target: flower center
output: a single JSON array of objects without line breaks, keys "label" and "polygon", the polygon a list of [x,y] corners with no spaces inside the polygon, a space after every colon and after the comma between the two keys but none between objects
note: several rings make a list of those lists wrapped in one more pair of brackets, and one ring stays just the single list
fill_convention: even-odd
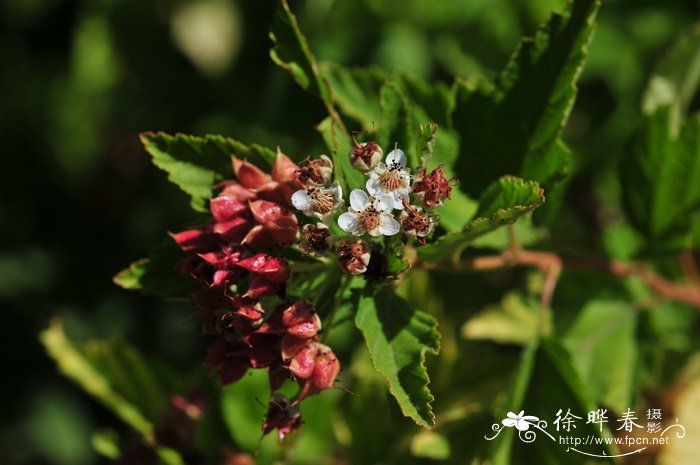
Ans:
[{"label": "flower center", "polygon": [[380,223],[380,219],[379,212],[372,206],[370,206],[358,213],[357,220],[360,228],[366,231],[371,231],[378,227]]},{"label": "flower center", "polygon": [[402,179],[399,170],[392,164],[387,171],[386,171],[379,176],[379,182],[382,188],[386,191],[395,191],[400,187],[402,183]]},{"label": "flower center", "polygon": [[331,212],[335,203],[335,199],[332,193],[325,189],[311,188],[307,190],[307,193],[311,198],[313,200],[315,209],[318,213],[325,214]]}]

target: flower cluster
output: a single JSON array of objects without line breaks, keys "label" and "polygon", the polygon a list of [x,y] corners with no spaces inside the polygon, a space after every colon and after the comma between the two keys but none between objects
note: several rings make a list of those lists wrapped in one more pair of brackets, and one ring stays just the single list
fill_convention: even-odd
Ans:
[{"label": "flower cluster", "polygon": [[[429,173],[423,167],[417,176],[412,176],[407,166],[407,155],[396,146],[382,162],[383,152],[376,142],[358,143],[355,139],[349,154],[350,162],[353,167],[365,173],[367,177],[365,189],[355,189],[350,193],[348,211],[338,216],[337,224],[343,230],[359,238],[353,242],[340,240],[335,247],[341,268],[350,274],[357,275],[367,271],[371,254],[368,246],[360,237],[366,234],[373,237],[392,236],[404,231],[404,243],[410,235],[421,244],[425,244],[435,225],[434,217],[421,207],[411,204],[411,195],[428,210],[441,206],[443,201],[450,198],[455,179],[448,179],[442,166],[438,167]],[[343,205],[342,190],[337,182],[330,183],[333,163],[323,154],[318,160],[306,159],[298,172],[298,178],[306,184],[291,196],[292,205],[306,215],[323,221],[315,225],[304,225],[301,250],[314,255],[322,255],[332,248],[333,239],[328,224],[334,212]],[[396,218],[394,211],[400,212]]]},{"label": "flower cluster", "polygon": [[[233,157],[233,167],[237,180],[221,184],[219,194],[210,200],[211,219],[203,226],[171,235],[187,256],[180,266],[181,271],[193,277],[200,285],[192,297],[200,309],[192,318],[201,321],[203,332],[216,338],[208,351],[204,364],[213,373],[218,373],[223,384],[235,382],[251,368],[267,368],[272,392],[278,390],[287,379],[294,379],[300,386],[294,399],[271,403],[264,429],[265,434],[277,427],[281,438],[302,423],[294,409],[301,400],[322,390],[333,387],[340,370],[340,364],[332,350],[317,341],[322,322],[308,301],[286,299],[286,289],[292,270],[279,251],[292,245],[299,236],[299,224],[295,215],[289,211],[297,191],[306,192],[315,212],[326,211],[321,217],[333,208],[327,206],[327,194],[337,188],[331,204],[342,201],[339,187],[319,187],[330,175],[330,160],[307,161],[300,167],[279,151],[270,176],[249,162]],[[304,234],[315,249],[321,248],[325,241],[321,227],[313,235],[306,225]],[[311,189],[308,183],[318,186]]]},{"label": "flower cluster", "polygon": [[[444,199],[449,199],[455,180],[447,178],[444,167],[440,166],[429,173],[423,167],[417,176],[412,176],[407,166],[407,158],[404,152],[397,147],[389,152],[384,162],[381,161],[382,151],[375,142],[369,142],[360,144],[356,142],[350,152],[350,160],[354,167],[366,173],[367,179],[365,190],[356,189],[351,192],[348,212],[341,214],[338,219],[338,224],[343,230],[356,236],[367,234],[371,236],[391,236],[403,231],[406,236],[412,236],[421,244],[425,244],[427,238],[434,229],[435,221],[432,215],[418,206],[411,204],[411,193],[417,202],[430,209],[441,206]],[[394,215],[393,210],[399,211],[398,221]]]}]

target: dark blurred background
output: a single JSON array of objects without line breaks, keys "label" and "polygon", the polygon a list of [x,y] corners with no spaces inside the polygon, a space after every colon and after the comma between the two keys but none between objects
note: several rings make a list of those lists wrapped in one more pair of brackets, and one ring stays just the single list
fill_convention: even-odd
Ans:
[{"label": "dark blurred background", "polygon": [[[197,134],[218,133],[270,147],[278,145],[296,158],[323,150],[314,126],[324,115],[320,103],[297,88],[286,73],[276,68],[269,58],[268,28],[274,11],[274,1],[250,0],[143,1],[127,0],[4,0],[0,2],[0,309],[0,351],[4,375],[0,388],[0,463],[82,464],[98,461],[88,441],[92,429],[120,422],[58,374],[52,361],[47,358],[36,337],[54,315],[62,317],[73,339],[118,336],[178,366],[196,366],[204,353],[195,325],[184,323],[189,307],[123,291],[112,284],[111,277],[128,263],[145,255],[167,230],[177,230],[195,218],[184,195],[154,167],[138,141],[138,133],[149,129]],[[318,56],[347,65],[376,65],[390,69],[405,69],[429,80],[446,80],[480,74],[493,79],[523,35],[533,32],[552,10],[563,8],[561,0],[431,0],[310,0],[291,3]],[[567,136],[583,172],[588,162],[613,160],[639,119],[640,96],[650,70],[676,36],[698,19],[697,1],[605,1]]]}]

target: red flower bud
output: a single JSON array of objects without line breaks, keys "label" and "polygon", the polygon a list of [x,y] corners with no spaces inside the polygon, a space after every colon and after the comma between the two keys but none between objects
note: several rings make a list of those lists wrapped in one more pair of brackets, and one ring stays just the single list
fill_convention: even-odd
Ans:
[{"label": "red flower bud", "polygon": [[220,196],[210,199],[210,210],[215,221],[219,223],[229,221],[238,217],[246,213],[248,209],[248,204],[237,200],[234,197],[226,195],[218,195]]},{"label": "red flower bud", "polygon": [[240,261],[236,264],[271,283],[278,284],[285,284],[290,276],[290,269],[286,262],[283,258],[263,253],[259,253]]},{"label": "red flower bud", "polygon": [[318,353],[316,357],[314,369],[312,376],[310,380],[317,389],[325,389],[333,387],[335,381],[340,371],[340,364],[335,354],[329,347],[322,344],[316,343],[318,349]]},{"label": "red flower bud", "polygon": [[289,365],[290,372],[297,378],[304,379],[310,378],[314,371],[315,362],[318,351],[318,346],[307,339],[307,344],[296,353],[292,358]]},{"label": "red flower bud", "polygon": [[184,231],[179,233],[170,233],[171,236],[184,252],[191,253],[204,253],[216,249],[220,244],[218,237],[205,227],[203,227]]},{"label": "red flower bud", "polygon": [[276,157],[272,169],[272,180],[279,182],[298,182],[297,173],[299,166],[295,163],[286,155],[278,147]]},{"label": "red flower bud", "polygon": [[234,156],[232,156],[233,169],[236,176],[243,186],[250,189],[254,189],[259,187],[266,183],[271,181],[271,177],[254,165],[245,160],[241,160]]}]

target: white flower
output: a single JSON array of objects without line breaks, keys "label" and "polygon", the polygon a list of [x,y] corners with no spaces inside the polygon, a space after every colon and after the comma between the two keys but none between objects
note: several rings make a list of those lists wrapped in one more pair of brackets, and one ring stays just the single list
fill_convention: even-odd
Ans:
[{"label": "white flower", "polygon": [[332,212],[343,204],[342,189],[336,180],[329,188],[319,187],[311,187],[297,191],[292,195],[291,199],[293,206],[308,216],[315,216],[322,219],[327,218]]},{"label": "white flower", "polygon": [[400,226],[391,214],[393,200],[390,196],[382,194],[374,198],[369,197],[367,193],[360,189],[354,189],[350,195],[350,207],[348,212],[342,214],[338,219],[339,226],[345,231],[358,236],[362,235],[366,232],[373,236],[378,236],[382,235],[389,236],[393,235],[399,232]]},{"label": "white flower", "polygon": [[406,169],[407,159],[405,154],[402,150],[397,148],[391,151],[386,158],[386,163],[379,163],[373,170],[369,172],[369,178],[366,184],[366,188],[369,193],[376,197],[381,194],[388,194],[392,199],[392,207],[399,210],[404,209],[402,199],[408,200],[411,189],[411,179],[409,171]]},{"label": "white flower", "polygon": [[531,423],[535,423],[539,421],[539,418],[534,416],[528,416],[524,415],[524,409],[517,414],[508,411],[507,418],[502,420],[502,424],[507,427],[511,427],[515,426],[519,431],[527,431],[529,428]]}]

